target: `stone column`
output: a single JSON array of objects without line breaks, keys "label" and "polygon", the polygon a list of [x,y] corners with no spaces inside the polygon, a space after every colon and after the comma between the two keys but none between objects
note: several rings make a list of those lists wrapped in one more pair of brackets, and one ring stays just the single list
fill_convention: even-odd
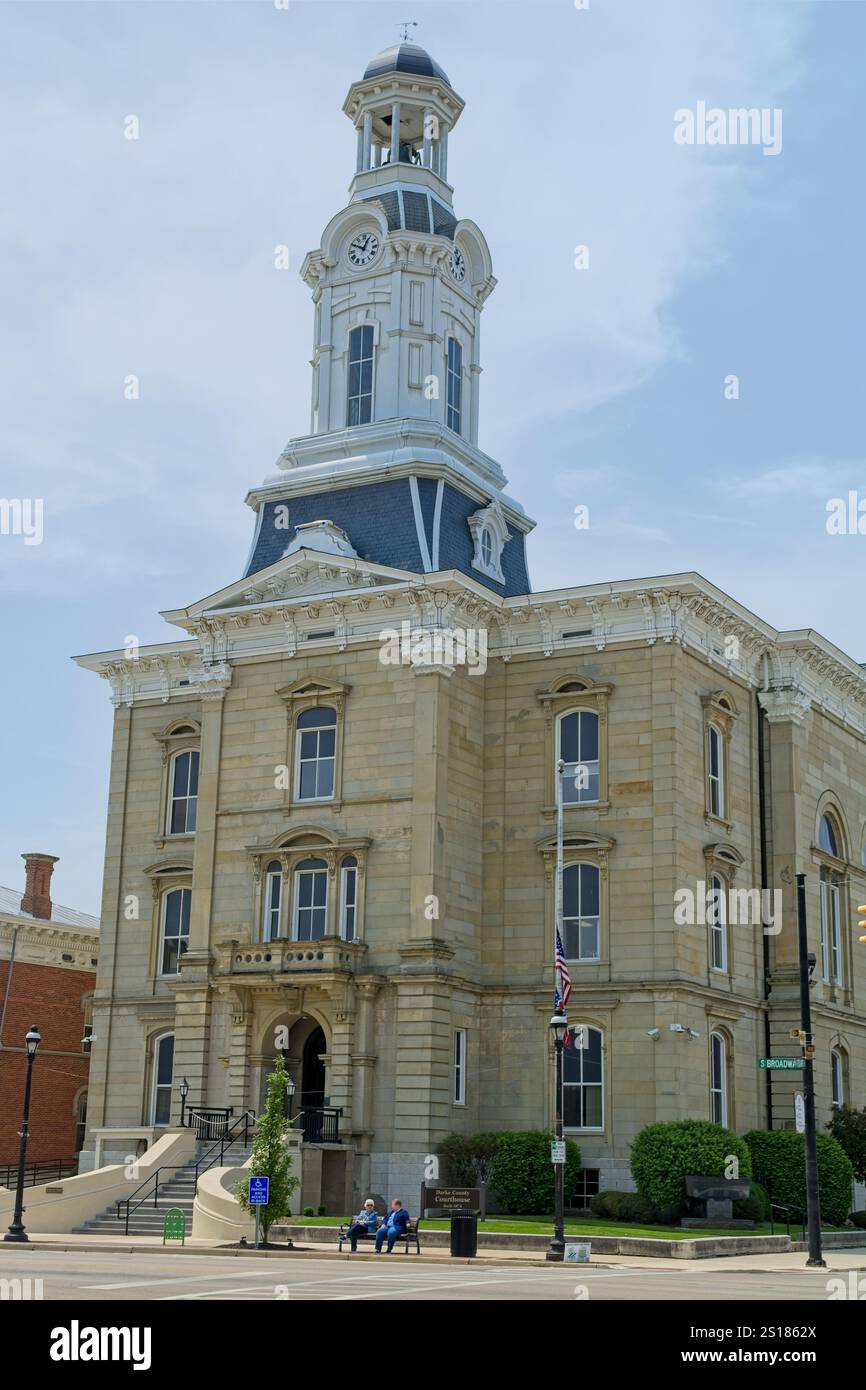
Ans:
[{"label": "stone column", "polygon": [[372,1133],[373,1071],[377,1059],[374,1051],[373,1014],[375,999],[380,987],[380,980],[357,980],[355,987],[356,1012],[352,1060],[353,1074],[352,1127],[354,1137],[360,1151],[367,1153]]},{"label": "stone column", "polygon": [[372,166],[371,153],[372,131],[372,113],[368,111],[364,113],[363,124],[362,170],[369,170]]},{"label": "stone column", "polygon": [[394,102],[392,106],[391,149],[391,163],[396,164],[399,160],[400,130],[400,112],[401,108],[399,102]]},{"label": "stone column", "polygon": [[443,180],[447,180],[448,133],[448,127],[444,123],[440,125],[441,134],[439,146],[440,152],[440,156],[438,173]]},{"label": "stone column", "polygon": [[415,942],[430,940],[440,935],[440,923],[445,909],[447,878],[447,803],[448,795],[449,681],[453,671],[446,667],[416,668],[413,769],[414,777],[411,819],[411,867],[409,940]]},{"label": "stone column", "polygon": [[362,126],[357,126],[357,146],[356,173],[362,172],[364,167],[364,131]]},{"label": "stone column", "polygon": [[425,108],[423,115],[423,138],[422,161],[423,167],[430,169],[432,168],[432,113],[429,108]]}]

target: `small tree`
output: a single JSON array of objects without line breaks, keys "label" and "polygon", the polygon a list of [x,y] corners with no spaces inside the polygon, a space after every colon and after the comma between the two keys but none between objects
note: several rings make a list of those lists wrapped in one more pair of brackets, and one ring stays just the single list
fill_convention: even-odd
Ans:
[{"label": "small tree", "polygon": [[846,1104],[834,1107],[831,1120],[826,1127],[834,1139],[841,1145],[852,1164],[855,1178],[858,1182],[866,1182],[866,1108],[860,1110]]},{"label": "small tree", "polygon": [[[284,1142],[291,1126],[285,1114],[286,1087],[288,1079],[283,1058],[279,1056],[268,1080],[266,1106],[258,1124],[247,1177],[269,1177],[269,1202],[259,1207],[265,1245],[270,1227],[289,1213],[291,1196],[299,1186],[300,1179],[290,1173],[293,1159]],[[237,1186],[236,1195],[242,1207],[253,1215],[256,1207],[250,1205],[248,1183],[246,1179]]]}]

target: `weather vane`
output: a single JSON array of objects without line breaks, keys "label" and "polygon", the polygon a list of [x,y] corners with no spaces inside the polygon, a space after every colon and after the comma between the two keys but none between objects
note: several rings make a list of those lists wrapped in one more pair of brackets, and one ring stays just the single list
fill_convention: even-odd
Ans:
[{"label": "weather vane", "polygon": [[409,29],[413,27],[418,27],[418,22],[414,21],[406,21],[398,24],[398,26],[402,31],[401,38],[403,42],[407,42],[409,38]]}]

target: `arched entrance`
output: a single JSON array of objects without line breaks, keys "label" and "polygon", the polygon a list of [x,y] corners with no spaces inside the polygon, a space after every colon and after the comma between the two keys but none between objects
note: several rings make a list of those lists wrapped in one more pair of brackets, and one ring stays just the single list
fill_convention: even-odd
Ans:
[{"label": "arched entrance", "polygon": [[325,1054],[327,1050],[325,1035],[321,1027],[317,1026],[308,1036],[303,1046],[300,1102],[301,1108],[305,1110],[322,1107],[325,1101],[326,1068],[320,1058],[320,1054]]}]

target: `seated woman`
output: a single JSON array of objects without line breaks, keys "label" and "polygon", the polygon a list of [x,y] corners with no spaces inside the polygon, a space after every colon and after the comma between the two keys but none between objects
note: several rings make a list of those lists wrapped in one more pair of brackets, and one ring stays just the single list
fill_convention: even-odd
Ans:
[{"label": "seated woman", "polygon": [[351,1241],[351,1253],[357,1253],[357,1242],[359,1235],[366,1233],[374,1233],[377,1228],[379,1219],[376,1212],[373,1200],[368,1198],[365,1202],[364,1207],[358,1215],[353,1220],[348,1232],[348,1236]]}]

